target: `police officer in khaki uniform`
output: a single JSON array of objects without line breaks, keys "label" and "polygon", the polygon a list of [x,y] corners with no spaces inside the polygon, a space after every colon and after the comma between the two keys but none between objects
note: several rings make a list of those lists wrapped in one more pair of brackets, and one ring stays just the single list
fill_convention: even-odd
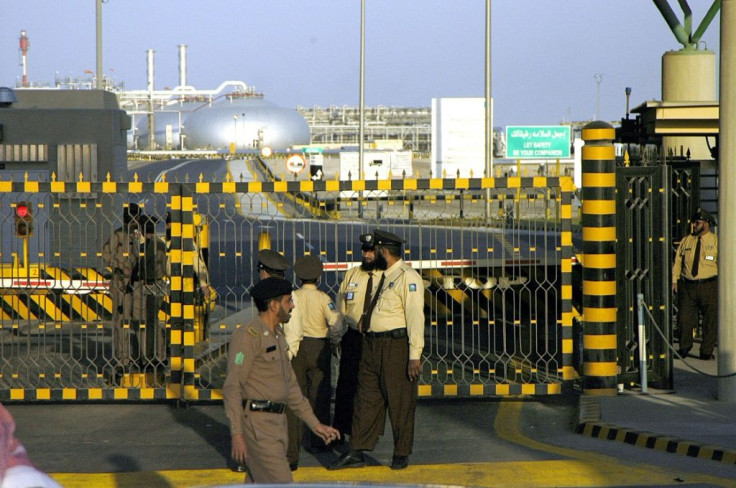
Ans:
[{"label": "police officer in khaki uniform", "polygon": [[109,290],[110,296],[113,306],[112,323],[113,329],[112,334],[115,368],[120,373],[122,369],[130,366],[132,360],[131,349],[131,331],[130,326],[133,298],[130,278],[134,268],[138,262],[139,224],[137,220],[140,214],[139,206],[134,203],[129,203],[124,207],[123,218],[123,226],[115,230],[111,237],[104,245],[102,254],[105,264],[112,269],[112,277]]},{"label": "police officer in khaki uniform", "polygon": [[413,444],[417,388],[415,380],[419,377],[421,370],[420,360],[424,344],[424,291],[421,276],[401,259],[402,239],[393,233],[377,230],[373,233],[378,267],[385,269],[375,295],[360,325],[363,335],[362,353],[358,374],[358,384],[349,449],[327,469],[336,469],[365,466],[363,451],[373,450],[384,428],[387,409],[394,436],[394,449],[391,469],[403,469],[407,467]]},{"label": "police officer in khaki uniform", "polygon": [[[302,282],[302,287],[294,291],[295,303],[300,303],[301,311],[299,324],[293,317],[284,327],[293,369],[302,392],[308,399],[318,419],[324,424],[330,424],[331,378],[331,343],[337,344],[340,338],[341,318],[333,302],[327,294],[316,287],[324,269],[322,263],[315,255],[305,255],[297,260],[294,266],[294,272]],[[299,420],[292,412],[287,415],[289,426],[289,445],[287,456],[291,470],[297,469],[300,448],[303,438],[303,426]],[[310,444],[312,449],[323,449],[326,445],[318,438],[312,438]]]},{"label": "police officer in khaki uniform", "polygon": [[165,324],[159,321],[159,312],[163,298],[167,292],[165,280],[166,274],[167,256],[164,242],[155,233],[156,218],[152,216],[141,216],[144,233],[140,238],[138,257],[138,262],[131,276],[131,283],[133,290],[132,322],[138,344],[138,364],[143,369],[154,369],[166,359],[166,343]]},{"label": "police officer in khaki uniform", "polygon": [[340,345],[341,352],[340,357],[339,374],[335,394],[335,411],[332,425],[340,431],[343,439],[352,433],[352,420],[354,408],[354,399],[358,381],[358,374],[361,352],[362,335],[359,331],[359,324],[368,308],[383,273],[377,266],[372,234],[360,234],[362,257],[361,264],[348,270],[340,286],[336,300],[338,311],[343,316],[344,332]]},{"label": "police officer in khaki uniform", "polygon": [[699,357],[704,360],[714,359],[713,352],[716,344],[718,320],[718,286],[717,282],[718,268],[718,236],[711,231],[711,227],[715,225],[715,220],[711,214],[699,208],[691,218],[692,232],[681,240],[676,253],[672,273],[672,290],[677,294],[679,311],[678,320],[680,334],[678,355],[683,358],[687,357],[693,345],[693,330],[698,326],[698,312],[702,313],[702,341]]},{"label": "police officer in khaki uniform", "polygon": [[291,483],[293,479],[286,457],[287,441],[287,421],[284,412],[288,406],[310,429],[327,443],[339,438],[339,431],[319,422],[301,391],[287,356],[285,338],[280,324],[288,321],[293,305],[291,300],[292,286],[287,280],[271,277],[260,281],[250,290],[258,311],[258,317],[234,332],[229,344],[227,376],[223,388],[223,397],[226,414],[230,422],[232,439],[231,455],[235,461],[247,466],[246,483]]}]

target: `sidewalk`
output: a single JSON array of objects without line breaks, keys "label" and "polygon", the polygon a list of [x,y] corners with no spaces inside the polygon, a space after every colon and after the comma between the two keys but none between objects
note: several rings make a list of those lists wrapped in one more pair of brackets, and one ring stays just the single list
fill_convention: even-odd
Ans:
[{"label": "sidewalk", "polygon": [[[717,400],[718,379],[714,377],[717,373],[718,361],[702,361],[697,358],[698,352],[695,348],[685,362],[676,358],[674,365],[674,393],[649,389],[648,394],[627,390],[623,393],[611,397],[581,396],[578,417],[578,432],[587,436],[627,443],[632,445],[736,465],[736,404]],[[694,371],[689,365],[701,372]]]}]

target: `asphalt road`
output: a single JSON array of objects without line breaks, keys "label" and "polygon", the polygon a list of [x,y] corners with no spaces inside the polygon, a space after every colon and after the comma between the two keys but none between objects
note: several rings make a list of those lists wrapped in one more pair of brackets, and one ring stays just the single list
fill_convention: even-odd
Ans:
[{"label": "asphalt road", "polygon": [[[322,483],[349,482],[470,486],[711,486],[736,487],[736,468],[706,460],[688,458],[574,434],[572,427],[576,406],[575,397],[548,397],[537,399],[434,400],[419,402],[415,444],[409,469],[398,472],[389,470],[392,447],[390,426],[370,457],[370,467],[328,472],[324,467],[337,457],[337,452],[313,454],[303,451],[295,478],[297,482]],[[51,405],[9,405],[18,425],[17,434],[28,450],[32,461],[67,487],[116,487],[139,486],[168,488],[207,486],[242,482],[243,475],[230,470],[228,429],[222,406],[216,404],[179,407],[175,405],[125,404]]]}]

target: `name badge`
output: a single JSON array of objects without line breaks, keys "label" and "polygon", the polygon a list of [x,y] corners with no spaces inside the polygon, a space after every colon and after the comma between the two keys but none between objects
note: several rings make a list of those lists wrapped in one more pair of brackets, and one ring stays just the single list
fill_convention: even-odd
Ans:
[{"label": "name badge", "polygon": [[276,350],[276,346],[274,345],[267,347],[266,352],[272,352]]},{"label": "name badge", "polygon": [[354,288],[358,286],[358,283],[352,283],[352,282],[348,284],[348,287]]},{"label": "name badge", "polygon": [[704,259],[708,261],[713,261],[715,260],[715,256],[710,255],[706,255]]}]

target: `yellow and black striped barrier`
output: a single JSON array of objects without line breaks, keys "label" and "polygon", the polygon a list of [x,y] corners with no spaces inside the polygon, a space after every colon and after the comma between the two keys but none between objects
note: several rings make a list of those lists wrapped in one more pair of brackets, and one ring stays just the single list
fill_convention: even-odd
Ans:
[{"label": "yellow and black striped barrier", "polygon": [[592,122],[583,127],[582,136],[585,143],[582,149],[582,214],[583,236],[583,353],[584,357],[583,372],[583,387],[586,394],[614,395],[617,391],[616,280],[616,219],[615,174],[614,127],[604,122]]}]

